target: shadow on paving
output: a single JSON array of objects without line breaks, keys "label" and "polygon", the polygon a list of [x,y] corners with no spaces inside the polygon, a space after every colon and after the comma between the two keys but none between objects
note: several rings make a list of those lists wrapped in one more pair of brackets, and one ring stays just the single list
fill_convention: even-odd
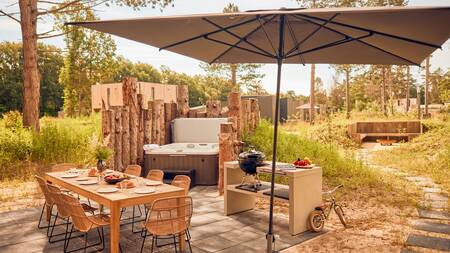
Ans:
[{"label": "shadow on paving", "polygon": [[[223,197],[219,197],[215,187],[194,187],[190,193],[194,201],[194,213],[190,228],[192,252],[231,252],[265,252],[266,242],[265,236],[266,232],[268,216],[266,212],[254,210],[228,216],[223,215]],[[37,224],[41,209],[29,208],[0,214],[0,252],[4,253],[15,252],[63,252],[63,242],[49,243],[46,234],[46,229],[38,229]],[[306,232],[292,237],[288,232],[288,219],[280,216],[274,216],[274,230],[277,236],[276,245],[277,250],[285,249],[313,238],[327,232],[317,233]],[[142,239],[139,233],[132,233],[130,225],[123,225],[121,229],[121,238],[120,242],[123,252],[139,252],[142,243]],[[84,246],[84,238],[73,238],[70,244],[71,248]],[[90,245],[99,241],[96,231],[92,230],[88,237]],[[154,252],[174,252],[173,245],[155,248]],[[109,228],[105,226],[105,234],[106,246],[104,252],[109,252]],[[150,252],[151,246],[151,239],[147,238],[143,252]],[[55,227],[55,233],[64,233],[65,226]],[[159,239],[157,243],[161,245],[173,241],[165,239]],[[124,217],[131,217],[131,208],[127,208]],[[141,227],[143,223],[139,223],[136,227]],[[94,249],[100,249],[99,245]],[[186,247],[188,253],[190,247]]]}]

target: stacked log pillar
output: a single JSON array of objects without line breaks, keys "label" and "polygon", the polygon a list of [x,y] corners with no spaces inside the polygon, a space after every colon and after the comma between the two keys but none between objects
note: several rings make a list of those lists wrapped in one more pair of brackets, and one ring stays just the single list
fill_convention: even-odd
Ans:
[{"label": "stacked log pillar", "polygon": [[121,171],[127,167],[130,163],[131,154],[130,151],[131,147],[130,146],[130,111],[128,107],[129,106],[125,106],[121,108],[122,129],[121,133],[122,150],[121,154],[122,158],[122,163],[123,167],[122,167]]},{"label": "stacked log pillar", "polygon": [[[130,156],[130,164],[138,164],[138,131],[139,117],[140,113],[138,110],[139,108],[137,96],[137,78],[127,77],[123,81],[122,87],[123,93],[123,105],[129,107],[129,134]],[[124,164],[125,167],[129,164]]]},{"label": "stacked log pillar", "polygon": [[171,129],[171,122],[176,118],[177,112],[177,104],[175,103],[164,103],[165,123],[164,127],[165,129],[165,139],[164,143],[167,144],[171,143],[171,138],[172,134]]},{"label": "stacked log pillar", "polygon": [[256,128],[259,122],[259,107],[258,100],[254,99],[250,99],[250,119],[249,128],[250,132],[253,132]]},{"label": "stacked log pillar", "polygon": [[242,134],[245,133],[249,132],[249,122],[250,118],[251,104],[250,100],[246,99],[242,100],[241,101],[241,122],[242,126],[241,130]]},{"label": "stacked log pillar", "polygon": [[114,108],[115,113],[115,117],[114,121],[115,121],[114,125],[115,125],[114,131],[115,135],[114,151],[114,169],[116,170],[123,171],[122,156],[122,109],[119,107],[115,107],[117,108]]},{"label": "stacked log pillar", "polygon": [[152,143],[153,123],[153,101],[149,101],[148,104],[148,106],[146,110],[144,110],[144,143],[147,144]]},{"label": "stacked log pillar", "polygon": [[162,140],[164,140],[164,134],[165,128],[163,127],[164,123],[164,104],[163,100],[155,100],[154,102],[153,100],[152,121],[152,143],[161,145],[162,144]]},{"label": "stacked log pillar", "polygon": [[178,117],[184,118],[188,117],[189,111],[189,101],[188,86],[184,85],[178,85],[177,88],[177,101],[178,113]]},{"label": "stacked log pillar", "polygon": [[137,96],[138,106],[138,112],[137,110],[138,118],[138,123],[137,144],[137,164],[143,166],[144,162],[144,152],[143,148],[144,142],[145,120],[145,118],[144,99],[142,94],[138,94]]},{"label": "stacked log pillar", "polygon": [[232,119],[233,125],[233,132],[236,134],[235,139],[237,140],[241,140],[241,97],[239,93],[237,92],[231,92],[228,97],[228,117]]},{"label": "stacked log pillar", "polygon": [[209,118],[216,118],[220,117],[222,108],[221,109],[221,104],[220,100],[208,100],[206,103],[206,117]]},{"label": "stacked log pillar", "polygon": [[221,195],[224,193],[224,163],[233,160],[234,156],[233,127],[233,123],[223,123],[220,125],[219,144],[219,173],[218,188]]}]

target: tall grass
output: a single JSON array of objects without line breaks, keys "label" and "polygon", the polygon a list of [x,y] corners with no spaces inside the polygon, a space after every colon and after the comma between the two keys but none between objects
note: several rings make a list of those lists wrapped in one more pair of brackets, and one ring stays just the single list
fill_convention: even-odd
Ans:
[{"label": "tall grass", "polygon": [[93,160],[92,149],[98,141],[100,133],[100,119],[99,115],[94,115],[89,117],[74,119],[67,118],[63,119],[51,118],[45,117],[41,119],[41,129],[39,133],[35,133],[21,125],[21,121],[20,114],[12,113],[7,115],[0,122],[0,181],[14,179],[25,180],[29,179],[32,175],[46,168],[49,164],[63,162],[68,162],[84,164]]}]

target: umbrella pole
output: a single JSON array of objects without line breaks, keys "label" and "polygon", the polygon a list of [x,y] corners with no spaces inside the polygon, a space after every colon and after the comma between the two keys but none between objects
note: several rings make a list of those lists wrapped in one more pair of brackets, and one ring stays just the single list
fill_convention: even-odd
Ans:
[{"label": "umbrella pole", "polygon": [[274,242],[275,240],[273,232],[273,213],[274,197],[275,175],[276,164],[277,144],[279,117],[279,107],[280,93],[281,73],[283,60],[284,48],[284,32],[285,16],[281,14],[279,25],[279,42],[277,62],[277,76],[276,99],[275,109],[274,126],[273,144],[272,151],[272,161],[271,184],[270,196],[269,219],[269,225],[268,232],[266,236],[267,242],[267,253],[272,253],[274,249],[273,248]]}]

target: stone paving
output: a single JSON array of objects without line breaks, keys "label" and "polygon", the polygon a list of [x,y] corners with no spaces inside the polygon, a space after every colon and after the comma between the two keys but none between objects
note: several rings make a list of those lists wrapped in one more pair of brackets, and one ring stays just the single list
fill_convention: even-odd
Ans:
[{"label": "stone paving", "polygon": [[[420,176],[414,176],[407,173],[403,172],[396,168],[382,166],[372,163],[370,157],[370,152],[374,150],[387,149],[391,149],[396,147],[396,145],[390,146],[384,146],[374,143],[365,143],[362,148],[356,152],[355,157],[365,164],[374,169],[378,169],[388,173],[391,173],[397,176],[402,177],[406,180],[420,187],[423,193],[423,198],[418,209],[419,219],[412,226],[417,232],[428,232],[435,233],[439,235],[450,235],[450,214],[448,209],[449,197],[447,192],[443,191],[439,184],[434,183],[432,179]],[[408,236],[405,246],[443,251],[450,251],[450,239],[434,236],[413,233]],[[400,253],[414,253],[415,251],[408,248],[403,248]],[[433,223],[431,220],[435,220]]]},{"label": "stone paving", "polygon": [[[265,237],[267,226],[267,212],[253,210],[229,216],[223,215],[223,197],[218,196],[216,188],[211,187],[194,187],[189,194],[193,197],[194,211],[190,231],[191,237],[192,251],[200,253],[211,252],[229,253],[264,252],[266,245]],[[63,242],[49,244],[46,236],[45,229],[37,230],[37,222],[41,211],[37,208],[30,208],[11,212],[0,213],[0,252],[4,253],[15,252],[63,252]],[[274,218],[274,230],[278,237],[276,241],[276,250],[282,250],[311,239],[326,232],[318,233],[306,232],[293,237],[288,232],[288,221],[286,217],[277,214]],[[142,240],[138,233],[131,233],[131,225],[124,225],[121,230],[121,246],[124,252],[139,252]],[[153,252],[175,252],[172,246],[164,246],[157,249]],[[81,246],[83,242],[81,238],[74,238],[72,246]],[[93,233],[89,235],[89,242],[95,243],[98,239],[97,234]],[[144,252],[150,252],[151,238],[146,244]],[[55,228],[55,233],[63,232],[62,227]],[[109,241],[109,230],[105,229],[106,240]],[[131,208],[129,208],[125,216],[129,216]],[[164,244],[164,240],[158,240],[160,244]],[[103,252],[109,252],[108,247]]]}]

